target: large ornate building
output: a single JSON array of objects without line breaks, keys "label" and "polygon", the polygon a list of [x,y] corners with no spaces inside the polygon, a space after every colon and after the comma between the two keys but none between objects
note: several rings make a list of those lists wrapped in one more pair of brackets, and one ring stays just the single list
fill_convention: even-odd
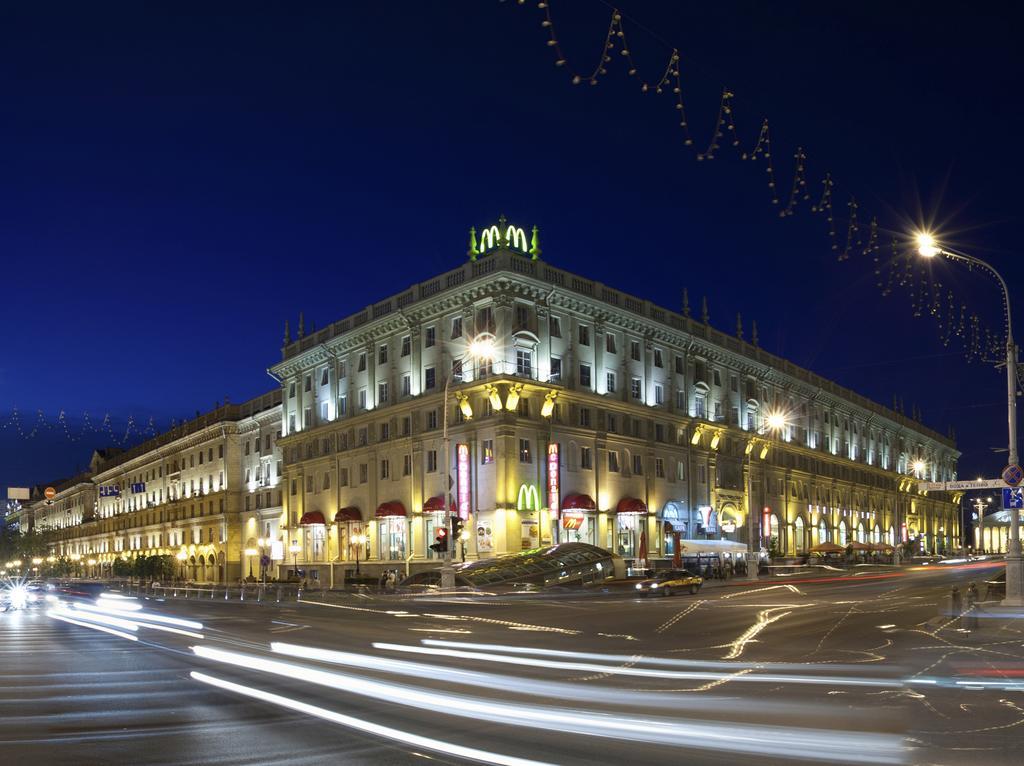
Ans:
[{"label": "large ornate building", "polygon": [[188,578],[210,581],[299,572],[329,584],[362,565],[366,571],[437,566],[431,546],[450,506],[466,521],[467,539],[459,541],[458,558],[492,557],[559,541],[583,541],[615,551],[628,559],[670,558],[677,539],[725,539],[795,556],[824,541],[897,544],[912,539],[921,551],[944,552],[961,540],[957,498],[918,493],[916,480],[953,481],[959,454],[951,440],[906,417],[759,348],[755,330],[749,341],[714,330],[706,319],[675,312],[540,261],[537,235],[502,221],[471,237],[468,259],[456,268],[377,302],[317,332],[285,339],[281,361],[272,368],[282,388],[241,405],[227,405],[123,453],[96,453],[89,472],[57,485],[56,497],[27,504],[21,515],[32,526],[56,530],[53,552],[87,562],[91,573],[109,572],[115,558],[155,552],[174,555]]},{"label": "large ornate building", "polygon": [[922,551],[948,551],[960,538],[958,510],[948,497],[918,494],[914,479],[954,480],[958,453],[951,440],[906,417],[759,348],[756,340],[725,335],[685,311],[677,313],[541,261],[537,237],[503,221],[470,238],[469,259],[457,268],[392,295],[315,333],[284,339],[283,360],[271,369],[282,382],[283,526],[295,562],[314,577],[334,578],[333,568],[351,569],[355,559],[389,567],[436,565],[430,547],[449,503],[467,520],[466,558],[493,556],[562,540],[580,540],[614,550],[628,558],[670,556],[674,530],[686,538],[722,537],[746,543],[752,527],[755,545],[795,555],[822,541],[894,543],[914,538]]},{"label": "large ornate building", "polygon": [[34,499],[20,511],[21,528],[52,532],[51,553],[71,559],[85,575],[110,575],[116,558],[161,554],[174,556],[183,577],[202,582],[235,581],[259,566],[263,555],[284,559],[278,527],[281,516],[281,456],[277,446],[281,426],[280,391],[275,390],[242,404],[226,404],[126,451],[96,451],[87,472],[54,485],[55,497],[45,499],[42,487],[33,488]]}]

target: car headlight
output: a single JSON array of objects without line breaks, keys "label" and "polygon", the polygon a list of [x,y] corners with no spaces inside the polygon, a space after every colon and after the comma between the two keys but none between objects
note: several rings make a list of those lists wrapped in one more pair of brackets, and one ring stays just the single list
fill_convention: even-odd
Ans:
[{"label": "car headlight", "polygon": [[658,583],[654,583],[650,586],[652,589],[660,587]]},{"label": "car headlight", "polygon": [[635,589],[640,590],[642,590],[643,586],[643,584],[642,583],[638,583],[635,585]]}]

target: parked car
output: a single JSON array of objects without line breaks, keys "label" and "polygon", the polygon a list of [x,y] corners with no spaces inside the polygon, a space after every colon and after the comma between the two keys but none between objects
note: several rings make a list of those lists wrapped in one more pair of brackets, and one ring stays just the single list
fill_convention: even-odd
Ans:
[{"label": "parked car", "polygon": [[668,570],[654,571],[650,576],[635,583],[633,588],[637,595],[644,597],[652,594],[666,596],[670,596],[675,592],[681,592],[685,590],[692,594],[696,594],[703,583],[703,578],[687,570]]}]

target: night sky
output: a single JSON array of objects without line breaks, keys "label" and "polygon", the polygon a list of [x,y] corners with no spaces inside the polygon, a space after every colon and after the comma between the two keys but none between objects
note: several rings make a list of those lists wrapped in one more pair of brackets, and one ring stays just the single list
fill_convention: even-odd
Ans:
[{"label": "night sky", "polygon": [[[240,402],[275,385],[263,370],[279,359],[284,319],[323,326],[463,261],[468,227],[489,224],[501,213],[524,226],[539,225],[545,260],[678,310],[686,286],[695,312],[708,295],[712,324],[727,332],[756,318],[762,346],[888,405],[896,393],[938,431],[957,428],[962,476],[995,475],[1006,459],[989,448],[1005,446],[1005,377],[987,365],[965,364],[958,346],[944,347],[932,319],[915,319],[905,294],[882,297],[867,259],[836,262],[822,218],[803,211],[782,220],[769,201],[763,165],[740,161],[725,140],[716,160],[700,162],[684,147],[670,97],[641,93],[617,55],[600,86],[571,86],[566,69],[556,68],[536,2],[379,2],[361,3],[8,3],[0,12],[0,233],[4,341],[0,363],[0,424],[16,406],[30,426],[40,408],[50,424],[65,410],[74,433],[86,410],[96,423],[109,411],[122,435],[129,417],[161,427],[226,398]],[[630,47],[642,70],[657,78],[672,45],[680,49],[685,102],[695,142],[707,146],[723,85],[732,90],[739,136],[751,145],[763,115],[770,118],[780,192],[789,191],[792,152],[804,146],[813,195],[826,169],[837,179],[837,211],[853,193],[891,236],[921,221],[935,221],[954,245],[992,261],[1019,288],[1013,255],[1022,226],[1018,181],[1022,174],[1021,59],[1010,12],[971,3],[667,3],[621,0]],[[70,443],[58,425],[26,440],[11,426],[0,432],[0,488],[68,475],[108,440],[95,435]],[[588,70],[600,51],[611,7],[595,0],[553,0],[556,29],[570,61]],[[998,287],[954,265],[935,264],[944,282],[961,287],[972,308],[999,329]]]}]

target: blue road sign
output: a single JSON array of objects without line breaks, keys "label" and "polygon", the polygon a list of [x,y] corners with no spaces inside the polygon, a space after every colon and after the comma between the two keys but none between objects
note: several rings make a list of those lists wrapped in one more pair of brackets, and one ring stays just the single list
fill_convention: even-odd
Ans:
[{"label": "blue road sign", "polygon": [[1024,488],[1006,488],[1002,490],[1002,507],[1005,509],[1024,509]]}]

